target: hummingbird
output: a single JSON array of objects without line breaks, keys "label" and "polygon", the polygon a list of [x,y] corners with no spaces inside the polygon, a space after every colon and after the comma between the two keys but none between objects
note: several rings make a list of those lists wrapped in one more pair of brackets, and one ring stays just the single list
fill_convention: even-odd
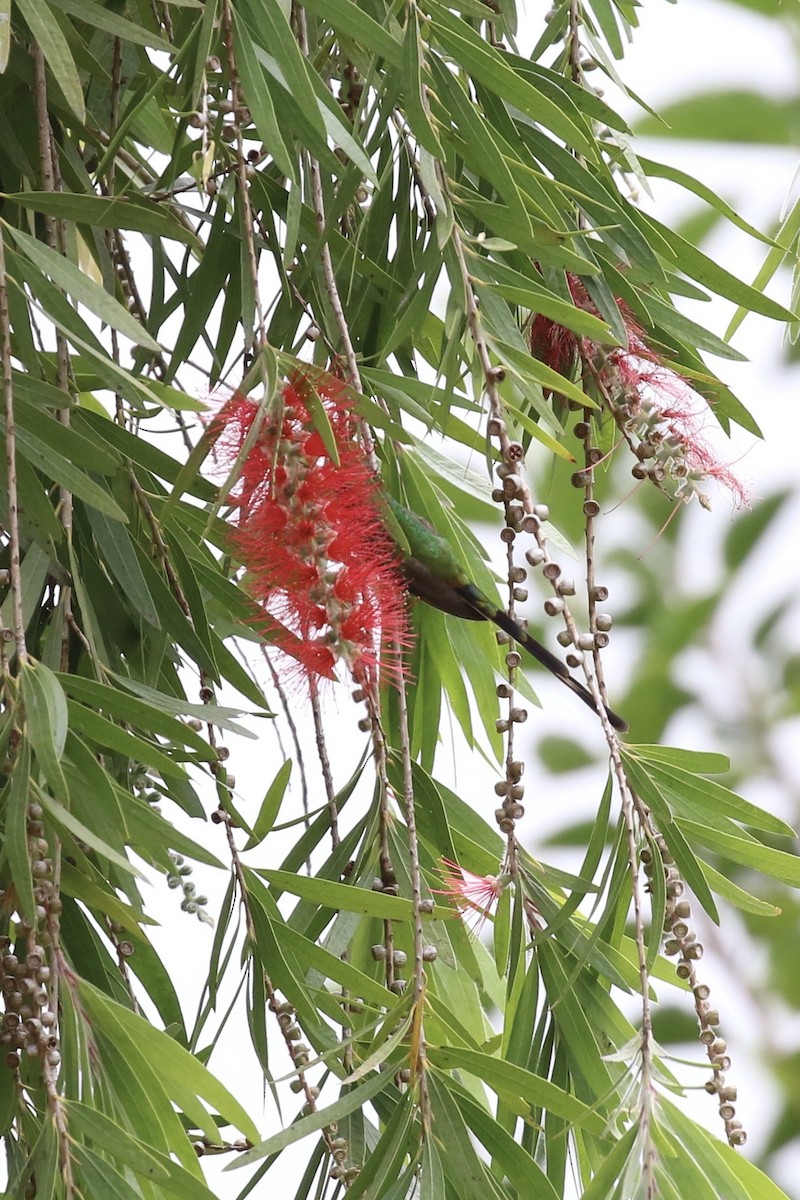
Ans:
[{"label": "hummingbird", "polygon": [[[387,494],[389,509],[407,544],[402,550],[401,568],[411,594],[443,612],[460,619],[491,621],[576,694],[585,703],[597,713],[597,704],[591,692],[571,675],[563,662],[535,639],[516,621],[491,601],[470,579],[450,543],[425,520]],[[620,732],[628,731],[628,723],[611,709],[604,706],[605,713],[611,725]]]}]

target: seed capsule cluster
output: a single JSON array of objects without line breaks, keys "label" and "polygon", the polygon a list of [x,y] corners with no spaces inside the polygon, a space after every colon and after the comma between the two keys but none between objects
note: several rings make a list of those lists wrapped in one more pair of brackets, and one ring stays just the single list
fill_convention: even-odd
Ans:
[{"label": "seed capsule cluster", "polygon": [[706,1091],[718,1097],[720,1114],[729,1144],[735,1147],[743,1147],[748,1137],[736,1115],[737,1088],[727,1084],[725,1076],[731,1065],[727,1044],[717,1031],[720,1020],[718,1011],[709,1004],[710,988],[697,980],[696,965],[703,956],[703,947],[689,923],[691,908],[685,893],[685,887],[663,835],[655,837],[656,855],[649,846],[642,849],[640,856],[646,876],[651,880],[656,870],[663,870],[666,884],[665,935],[664,951],[667,956],[678,957],[676,973],[691,986],[700,1030],[699,1037],[706,1049],[714,1074],[705,1085]]},{"label": "seed capsule cluster", "polygon": [[[0,936],[0,986],[5,1010],[0,1028],[0,1042],[6,1051],[5,1064],[14,1071],[19,1067],[22,1057],[39,1057],[51,1068],[57,1067],[60,1061],[56,1014],[50,1007],[51,968],[48,963],[46,947],[58,930],[62,902],[53,880],[53,862],[49,855],[49,844],[46,838],[40,804],[30,804],[27,811],[27,844],[34,885],[33,892],[35,904],[34,921],[22,916],[17,923],[19,935],[14,953],[9,936]],[[26,954],[19,950],[20,943],[27,947]]]},{"label": "seed capsule cluster", "polygon": [[[182,889],[183,897],[180,907],[185,912],[196,915],[201,922],[207,924],[213,924],[213,919],[206,911],[208,900],[207,896],[197,894],[195,883],[189,878],[192,873],[192,866],[186,863],[184,857],[176,852],[170,851],[170,856],[173,861],[175,869],[167,875],[167,884],[170,889]],[[212,818],[217,814],[212,814]]]}]

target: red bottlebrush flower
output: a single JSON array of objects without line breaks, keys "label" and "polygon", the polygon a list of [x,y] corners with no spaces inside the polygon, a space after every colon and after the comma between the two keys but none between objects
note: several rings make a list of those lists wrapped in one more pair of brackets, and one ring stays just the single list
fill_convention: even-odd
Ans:
[{"label": "red bottlebrush flower", "polygon": [[[249,590],[263,611],[263,626],[277,647],[297,661],[307,674],[333,678],[336,665],[342,661],[356,678],[374,677],[380,663],[390,673],[402,670],[397,654],[382,652],[383,642],[402,647],[406,640],[404,590],[394,544],[382,520],[376,483],[355,436],[355,424],[345,384],[328,376],[314,381],[298,375],[283,387],[283,409],[273,418],[270,413],[244,458],[231,498],[237,509],[232,535],[235,551],[247,569]],[[212,423],[218,457],[229,467],[238,460],[259,412],[258,404],[237,394],[227,401]],[[309,400],[314,388],[314,407],[323,407],[336,445],[337,463],[314,425]]]},{"label": "red bottlebrush flower", "polygon": [[[728,490],[737,506],[748,504],[747,490],[727,465],[719,461],[703,431],[705,404],[682,376],[664,364],[646,342],[644,332],[625,303],[617,301],[628,337],[628,348],[616,348],[603,352],[596,342],[580,336],[538,313],[529,326],[530,352],[560,374],[568,374],[578,354],[593,365],[600,393],[613,403],[614,417],[627,439],[635,444],[640,455],[639,478],[648,474],[660,482],[671,481],[675,500],[688,501],[694,494],[705,508],[711,504],[698,485],[711,477]],[[574,304],[597,315],[597,310],[581,280],[570,274],[566,276]],[[649,470],[640,461],[650,461]]]},{"label": "red bottlebrush flower", "polygon": [[466,912],[474,917],[474,931],[478,933],[496,905],[509,879],[507,875],[489,876],[481,876],[469,871],[449,859],[441,858],[442,876],[445,887],[441,889],[432,889],[435,894],[447,896],[457,905],[463,916]]}]

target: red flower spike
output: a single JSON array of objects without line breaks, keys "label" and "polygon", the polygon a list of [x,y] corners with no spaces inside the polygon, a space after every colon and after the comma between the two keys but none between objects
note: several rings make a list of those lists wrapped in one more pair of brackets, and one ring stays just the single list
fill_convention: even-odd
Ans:
[{"label": "red flower spike", "polygon": [[[568,375],[578,353],[587,361],[600,362],[597,377],[600,387],[618,406],[617,418],[627,436],[648,450],[647,459],[662,469],[664,480],[672,481],[675,500],[688,501],[694,494],[705,508],[711,504],[700,488],[701,481],[712,478],[728,490],[737,506],[748,505],[747,489],[727,465],[719,461],[703,432],[704,404],[683,377],[665,365],[647,344],[644,332],[625,303],[618,300],[618,306],[626,329],[628,346],[604,352],[592,339],[582,338],[540,314],[534,316],[529,329],[529,343],[532,354],[561,374]],[[568,273],[567,281],[575,305],[597,315],[597,310],[581,280]]]},{"label": "red flower spike", "polygon": [[[384,643],[396,647],[407,643],[404,591],[395,546],[383,523],[375,483],[355,436],[354,421],[345,386],[329,376],[315,386],[335,439],[339,461],[335,463],[315,427],[306,398],[312,381],[298,376],[284,386],[281,428],[267,420],[254,446],[247,452],[231,500],[237,510],[232,538],[236,552],[248,571],[249,590],[261,609],[264,624],[274,643],[297,663],[306,675],[333,678],[335,665],[342,661],[357,679],[374,678],[379,666],[395,677],[403,667],[397,655],[383,649]],[[236,394],[222,408],[212,423],[218,458],[229,468],[237,461],[259,408],[253,401]]]}]

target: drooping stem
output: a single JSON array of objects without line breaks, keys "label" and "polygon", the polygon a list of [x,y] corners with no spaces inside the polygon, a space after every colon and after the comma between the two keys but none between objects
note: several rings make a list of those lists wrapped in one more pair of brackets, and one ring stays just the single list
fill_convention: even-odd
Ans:
[{"label": "drooping stem", "polygon": [[[412,1076],[418,1080],[419,1106],[423,1132],[427,1137],[431,1124],[430,1098],[428,1094],[424,1012],[425,992],[424,952],[425,946],[421,904],[422,896],[422,884],[412,771],[412,762],[408,722],[408,708],[404,676],[400,673],[397,684],[400,740],[403,776],[403,806],[408,836],[409,870],[411,884],[414,926],[413,933],[414,958],[413,971],[413,998],[415,1013],[412,1049],[416,1053],[412,1063]],[[402,652],[398,646],[398,655]]]},{"label": "drooping stem", "polygon": [[25,627],[22,604],[18,485],[16,459],[16,437],[11,356],[11,337],[3,233],[0,229],[0,355],[2,362],[5,430],[5,453],[8,499],[9,562],[13,632],[18,664],[24,663],[27,658]]},{"label": "drooping stem", "polygon": [[309,678],[311,702],[318,756],[322,773],[329,814],[331,841],[334,851],[340,842],[336,797],[329,757],[328,755],[316,676],[310,673]]},{"label": "drooping stem", "polygon": [[[246,157],[244,153],[242,127],[242,115],[245,109],[245,99],[242,92],[235,55],[232,14],[229,0],[222,0],[221,11],[221,22],[233,102],[236,155],[236,171],[247,257],[255,306],[257,330],[256,351],[266,348],[268,344],[265,315],[259,287],[258,268],[258,255],[256,250],[253,213],[250,196]],[[264,386],[268,388],[267,368],[262,355],[258,354]]]}]

